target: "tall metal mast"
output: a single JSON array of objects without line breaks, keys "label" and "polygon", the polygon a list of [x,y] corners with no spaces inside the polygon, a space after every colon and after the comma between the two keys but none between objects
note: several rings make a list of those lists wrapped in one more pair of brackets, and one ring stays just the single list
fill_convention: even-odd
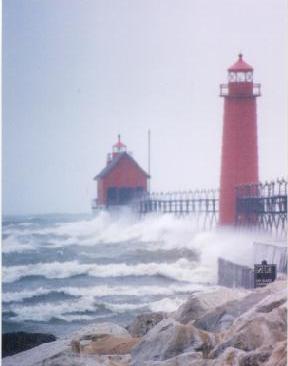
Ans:
[{"label": "tall metal mast", "polygon": [[151,132],[149,128],[148,131],[148,172],[149,176],[148,185],[148,192],[150,192],[151,188],[150,174],[151,164]]}]

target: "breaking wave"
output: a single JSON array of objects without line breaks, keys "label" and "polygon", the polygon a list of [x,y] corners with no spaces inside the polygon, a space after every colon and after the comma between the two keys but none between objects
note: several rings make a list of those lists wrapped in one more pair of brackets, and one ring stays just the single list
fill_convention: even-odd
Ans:
[{"label": "breaking wave", "polygon": [[132,286],[106,286],[108,285],[91,287],[63,287],[54,289],[41,287],[34,290],[25,290],[14,292],[7,292],[2,296],[2,301],[6,303],[13,302],[19,302],[36,297],[52,294],[63,294],[76,297],[87,296],[101,297],[108,296],[147,296],[145,295],[154,296],[169,296],[179,294],[189,294],[196,291],[201,291],[204,289],[203,285],[191,284],[182,284],[180,287],[179,284],[173,284],[166,286],[140,286],[136,287]]},{"label": "breaking wave", "polygon": [[5,253],[13,253],[11,252],[21,253],[25,251],[30,251],[35,249],[34,245],[33,244],[30,240],[21,241],[18,236],[14,234],[9,235],[2,240],[2,252]]},{"label": "breaking wave", "polygon": [[180,219],[170,215],[155,216],[151,215],[139,220],[132,216],[113,218],[107,212],[103,212],[96,217],[92,219],[73,222],[59,223],[44,227],[38,226],[17,228],[3,227],[4,240],[3,241],[3,253],[10,253],[14,251],[19,252],[29,250],[35,250],[43,245],[49,248],[62,248],[76,245],[82,247],[93,247],[99,245],[115,244],[120,245],[130,243],[131,247],[140,248],[151,251],[162,250],[168,250],[185,248],[199,251],[205,256],[212,254],[231,256],[235,255],[235,247],[237,247],[236,255],[241,256],[242,247],[247,259],[247,249],[251,242],[251,234],[247,235],[243,234],[235,235],[235,232],[223,231],[219,231],[200,232],[196,228],[191,217],[185,217]]},{"label": "breaking wave", "polygon": [[[43,303],[32,305],[14,304],[10,311],[14,312],[13,321],[24,321],[28,320],[33,321],[50,321],[54,319],[58,319],[68,321],[98,319],[133,311],[138,311],[142,310],[149,311],[162,311],[171,312],[176,310],[179,306],[185,302],[186,297],[179,297],[164,299],[157,301],[133,304],[134,303],[111,303],[98,301],[97,302],[93,296],[86,296],[76,300],[75,299],[56,303]],[[111,314],[97,314],[98,310],[108,312]]]},{"label": "breaking wave", "polygon": [[197,283],[205,283],[213,281],[213,277],[209,268],[200,266],[184,258],[182,258],[173,263],[142,263],[134,265],[129,265],[124,263],[103,265],[91,264],[82,264],[77,261],[64,262],[41,263],[8,267],[3,267],[3,282],[8,283],[14,282],[23,278],[33,276],[40,276],[51,279],[60,279],[72,277],[79,275],[85,275],[102,278],[113,277],[142,276],[162,276],[173,280]]},{"label": "breaking wave", "polygon": [[251,265],[246,258],[252,258],[252,241],[265,239],[248,234],[219,230],[199,233],[190,217],[178,219],[170,215],[148,216],[140,220],[126,216],[115,219],[105,212],[94,218],[69,222],[59,222],[57,218],[30,223],[28,222],[3,225],[3,259],[2,276],[4,284],[3,301],[3,308],[6,319],[20,323],[29,321],[46,322],[57,320],[68,322],[85,321],[108,318],[118,314],[124,314],[122,318],[141,311],[174,311],[192,292],[212,289],[217,280],[217,260],[220,256],[242,264]]}]

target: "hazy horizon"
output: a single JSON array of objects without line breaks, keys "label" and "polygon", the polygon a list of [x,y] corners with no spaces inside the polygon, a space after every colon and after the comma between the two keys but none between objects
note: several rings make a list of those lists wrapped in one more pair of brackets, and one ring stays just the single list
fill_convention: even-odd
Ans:
[{"label": "hazy horizon", "polygon": [[105,166],[106,156],[120,133],[123,141],[143,168],[147,170],[147,131],[151,128],[152,157],[151,161],[152,191],[161,191],[219,187],[223,105],[223,99],[219,97],[219,84],[226,82],[227,68],[236,61],[238,53],[242,51],[244,60],[254,67],[254,82],[262,83],[262,95],[258,100],[258,140],[260,180],[270,180],[287,175],[287,52],[287,1],[254,0],[220,0],[216,2],[205,0],[158,0],[127,0],[119,2],[111,0],[40,0],[3,0],[3,118],[2,179],[3,215],[11,215],[57,213],[89,213],[91,200],[96,194],[96,184],[93,178]]}]

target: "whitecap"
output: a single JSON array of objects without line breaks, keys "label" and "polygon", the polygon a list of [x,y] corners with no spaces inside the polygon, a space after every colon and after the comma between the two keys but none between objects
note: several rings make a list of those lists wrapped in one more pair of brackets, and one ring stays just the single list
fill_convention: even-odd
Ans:
[{"label": "whitecap", "polygon": [[207,288],[205,286],[198,284],[171,284],[167,286],[136,286],[110,286],[106,285],[89,287],[62,287],[53,289],[40,287],[33,290],[25,290],[14,292],[4,292],[2,295],[2,300],[4,303],[13,302],[20,302],[38,296],[44,296],[53,293],[64,294],[77,297],[86,296],[94,296],[94,298],[108,296],[159,296],[169,296],[177,294],[188,294],[197,291],[202,291]]},{"label": "whitecap", "polygon": [[33,305],[14,304],[6,308],[12,311],[17,315],[13,317],[13,321],[24,321],[28,320],[33,321],[48,321],[54,318],[58,318],[62,315],[79,312],[85,313],[87,311],[94,311],[98,308],[93,296],[88,296],[75,300],[76,299],[58,302],[48,303],[41,303]]},{"label": "whitecap", "polygon": [[194,262],[189,261],[185,258],[181,258],[173,263],[168,263],[164,262],[160,263],[142,263],[134,265],[130,265],[123,263],[101,265],[95,264],[82,264],[77,261],[63,262],[40,263],[16,266],[3,267],[3,281],[7,283],[13,282],[28,276],[43,276],[50,279],[67,278],[79,275],[85,275],[102,278],[113,277],[140,276],[161,276],[179,281],[184,281],[198,283],[202,283],[213,282],[214,273],[207,267],[198,265]]},{"label": "whitecap", "polygon": [[[86,296],[79,299],[68,300],[59,302],[47,303],[42,303],[30,305],[16,304],[7,308],[7,311],[14,311],[13,321],[49,321],[52,319],[62,319],[67,321],[82,320],[88,320],[97,319],[99,316],[105,318],[108,316],[134,311],[146,310],[147,311],[165,311],[169,312],[174,311],[185,301],[187,297],[162,299],[163,300],[143,303],[120,303],[96,302],[94,296]],[[113,314],[87,314],[87,312],[97,312],[97,310],[103,308],[107,310],[113,313]]]},{"label": "whitecap", "polygon": [[31,240],[29,240],[21,241],[19,237],[16,235],[10,235],[8,236],[2,240],[2,252],[7,254],[8,253],[16,252],[21,253],[25,251],[30,251],[35,249],[33,244]]}]

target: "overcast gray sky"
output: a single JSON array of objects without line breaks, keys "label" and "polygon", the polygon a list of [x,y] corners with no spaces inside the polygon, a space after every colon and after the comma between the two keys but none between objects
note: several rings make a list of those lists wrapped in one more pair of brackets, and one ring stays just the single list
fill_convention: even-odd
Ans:
[{"label": "overcast gray sky", "polygon": [[219,96],[219,84],[226,81],[226,69],[235,61],[240,50],[244,55],[244,59],[254,67],[254,81],[261,83],[263,95],[258,101],[258,133],[260,177],[263,181],[285,175],[287,164],[287,87],[285,49],[287,6],[286,0],[36,0],[3,0],[3,214],[59,212],[84,212],[90,210],[90,199],[95,196],[96,188],[92,178],[105,166],[106,156],[119,133],[138,162],[147,169],[147,129],[152,129],[152,190],[160,191],[201,188],[215,188],[219,186],[223,101]]}]

